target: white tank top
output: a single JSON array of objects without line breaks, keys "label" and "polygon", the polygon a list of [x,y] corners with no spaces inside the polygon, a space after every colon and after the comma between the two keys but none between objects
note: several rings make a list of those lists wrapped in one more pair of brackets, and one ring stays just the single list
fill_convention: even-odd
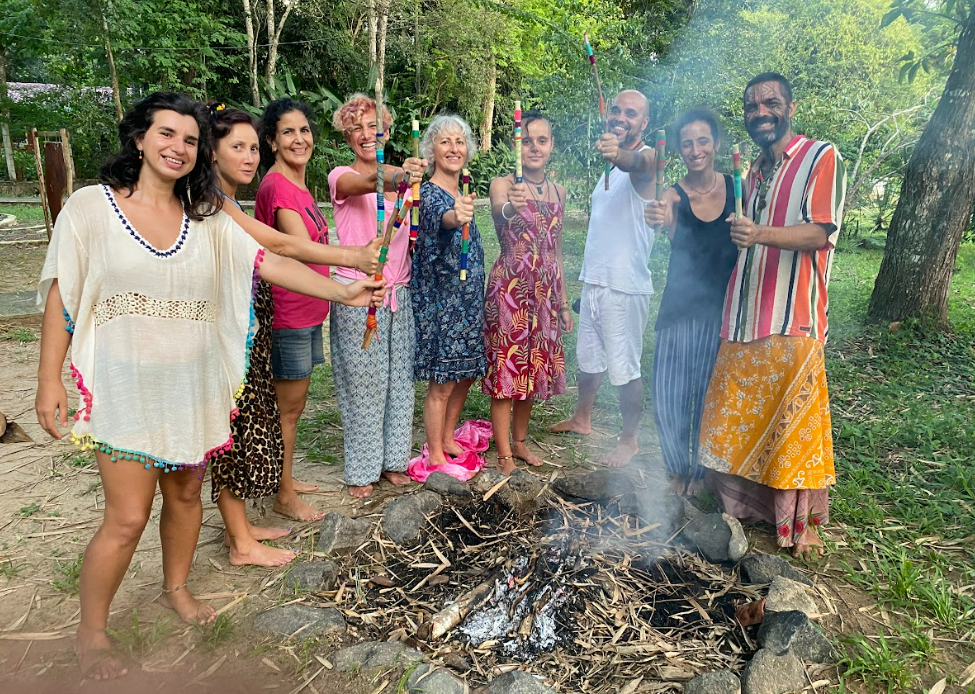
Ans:
[{"label": "white tank top", "polygon": [[[606,190],[601,176],[591,197],[591,210],[580,280],[585,283],[602,286],[627,294],[650,295],[654,293],[648,262],[654,242],[654,231],[644,222],[644,209],[649,200],[641,198],[631,183],[629,174],[614,167],[609,174],[610,190]],[[645,144],[639,151],[649,148]]]}]

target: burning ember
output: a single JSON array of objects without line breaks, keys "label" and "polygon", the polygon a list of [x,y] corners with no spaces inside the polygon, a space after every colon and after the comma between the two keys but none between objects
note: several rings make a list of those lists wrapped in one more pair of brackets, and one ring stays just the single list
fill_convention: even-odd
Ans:
[{"label": "burning ember", "polygon": [[526,663],[558,690],[578,692],[654,691],[681,691],[681,683],[704,671],[743,668],[745,656],[757,649],[734,619],[735,606],[762,597],[754,587],[739,584],[737,575],[672,546],[660,527],[621,512],[619,500],[574,504],[543,489],[525,495],[510,489],[466,499],[449,498],[425,523],[415,544],[405,548],[379,536],[348,559],[348,578],[331,601],[346,612],[353,636],[373,640],[399,640],[426,653],[432,661],[466,671],[473,686]]}]

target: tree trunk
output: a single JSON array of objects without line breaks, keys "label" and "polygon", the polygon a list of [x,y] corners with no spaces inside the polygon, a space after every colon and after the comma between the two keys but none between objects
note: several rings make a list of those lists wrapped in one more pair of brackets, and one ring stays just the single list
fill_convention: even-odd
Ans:
[{"label": "tree trunk", "polygon": [[254,29],[252,12],[250,0],[242,0],[245,18],[245,26],[247,38],[249,62],[250,85],[251,89],[252,105],[256,107],[261,107],[258,80],[258,71],[256,39]]},{"label": "tree trunk", "polygon": [[389,7],[389,0],[377,0],[376,5],[376,54],[377,76],[377,89],[380,93],[384,91],[384,73],[386,46],[387,26]]},{"label": "tree trunk", "polygon": [[367,5],[369,34],[369,65],[370,69],[376,64],[377,58],[377,25],[376,0],[369,0]]},{"label": "tree trunk", "polygon": [[946,324],[950,282],[962,234],[971,219],[975,192],[975,149],[972,145],[972,134],[975,130],[975,12],[971,12],[959,38],[954,64],[940,102],[919,140],[908,165],[900,196],[888,234],[886,250],[870,302],[869,317],[874,320],[895,321],[911,318],[932,318],[941,324]]},{"label": "tree trunk", "polygon": [[121,121],[124,116],[120,98],[120,90],[113,53],[110,40],[109,28],[106,15],[102,14],[104,38],[105,47],[108,61],[113,97],[118,120]]},{"label": "tree trunk", "polygon": [[488,81],[483,112],[483,119],[480,128],[480,150],[487,151],[492,148],[492,141],[493,121],[495,108],[497,79],[497,69],[495,56],[492,50],[487,63],[487,77]]},{"label": "tree trunk", "polygon": [[0,47],[0,132],[2,132],[2,141],[6,166],[8,173],[9,181],[16,181],[16,174],[9,129],[9,112],[7,106],[7,82],[5,64],[5,55],[3,49]]},{"label": "tree trunk", "polygon": [[269,88],[274,90],[275,84],[276,65],[279,43],[285,25],[289,15],[293,8],[298,4],[299,0],[292,0],[286,4],[286,8],[275,30],[275,22],[273,16],[274,4],[274,0],[267,0],[269,16],[268,21],[268,29],[269,41],[267,71],[267,77]]}]

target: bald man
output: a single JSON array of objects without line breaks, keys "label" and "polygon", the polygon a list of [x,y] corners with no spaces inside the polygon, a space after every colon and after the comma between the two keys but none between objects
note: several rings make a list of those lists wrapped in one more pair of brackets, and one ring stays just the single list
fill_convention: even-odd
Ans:
[{"label": "bald man", "polygon": [[596,148],[610,167],[608,191],[601,176],[591,197],[591,212],[580,280],[583,284],[577,345],[579,398],[572,417],[553,426],[554,432],[572,432],[585,435],[591,433],[591,417],[598,390],[605,376],[618,388],[622,418],[622,431],[616,448],[598,461],[609,467],[624,467],[639,451],[636,435],[644,401],[641,368],[643,336],[648,320],[649,300],[653,290],[648,261],[653,246],[654,232],[644,221],[643,207],[655,196],[655,151],[643,143],[642,136],[649,123],[649,102],[643,94],[633,89],[617,94],[609,113],[607,130],[596,143]]}]

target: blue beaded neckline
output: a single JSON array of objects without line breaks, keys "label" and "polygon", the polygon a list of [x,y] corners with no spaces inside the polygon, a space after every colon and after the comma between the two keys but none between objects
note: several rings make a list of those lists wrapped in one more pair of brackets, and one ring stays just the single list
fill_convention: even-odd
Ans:
[{"label": "blue beaded neckline", "polygon": [[190,220],[184,212],[180,233],[174,244],[168,249],[163,251],[158,250],[144,239],[129,221],[118,205],[113,192],[108,185],[103,185],[103,191],[123,226],[131,237],[156,257],[167,258],[176,254],[184,244],[188,233]]}]

